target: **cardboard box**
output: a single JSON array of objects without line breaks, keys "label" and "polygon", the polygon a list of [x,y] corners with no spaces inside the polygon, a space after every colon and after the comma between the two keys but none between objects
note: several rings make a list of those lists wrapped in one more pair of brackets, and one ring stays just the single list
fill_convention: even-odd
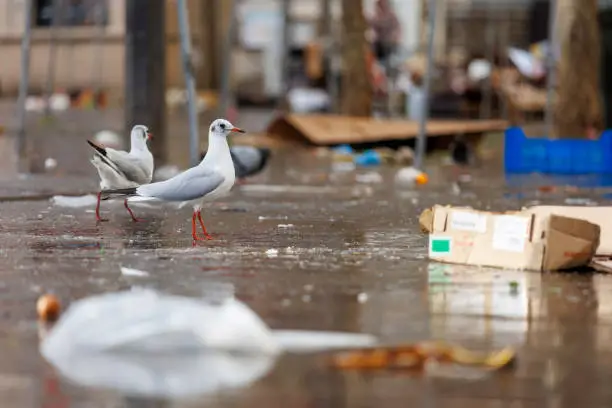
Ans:
[{"label": "cardboard box", "polygon": [[600,239],[600,243],[595,255],[608,257],[612,256],[612,207],[599,206],[595,207],[577,206],[535,206],[523,209],[523,211],[531,212],[540,216],[546,216],[552,214],[584,220],[600,226],[601,232]]},{"label": "cardboard box", "polygon": [[435,206],[422,214],[420,219],[422,230],[429,232],[429,258],[443,262],[528,270],[547,271],[575,268],[588,265],[599,246],[600,227],[587,221],[539,211],[532,209],[520,212],[496,213],[479,211],[469,208]]}]

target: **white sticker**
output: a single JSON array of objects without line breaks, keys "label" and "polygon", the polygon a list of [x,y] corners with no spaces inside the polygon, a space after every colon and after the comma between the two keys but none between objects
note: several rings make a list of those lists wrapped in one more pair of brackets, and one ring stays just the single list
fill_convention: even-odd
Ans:
[{"label": "white sticker", "polygon": [[494,218],[494,232],[492,240],[492,246],[494,249],[514,252],[523,252],[528,235],[528,231],[530,219],[525,217],[508,215],[501,215]]},{"label": "white sticker", "polygon": [[486,216],[471,212],[459,211],[452,211],[451,214],[450,226],[452,230],[470,231],[482,233],[486,232],[486,226],[487,218]]}]

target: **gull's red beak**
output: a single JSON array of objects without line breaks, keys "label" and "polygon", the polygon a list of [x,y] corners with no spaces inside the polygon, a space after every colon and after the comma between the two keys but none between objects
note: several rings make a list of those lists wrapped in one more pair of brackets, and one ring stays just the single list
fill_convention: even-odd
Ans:
[{"label": "gull's red beak", "polygon": [[148,140],[152,140],[153,138],[153,134],[149,132],[147,132],[147,138]]},{"label": "gull's red beak", "polygon": [[246,133],[243,129],[237,128],[235,127],[230,130],[233,132],[242,133]]}]

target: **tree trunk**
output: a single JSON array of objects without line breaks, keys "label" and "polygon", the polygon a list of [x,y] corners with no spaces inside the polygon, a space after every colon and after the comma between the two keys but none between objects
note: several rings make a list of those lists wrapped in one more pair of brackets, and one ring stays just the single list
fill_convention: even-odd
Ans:
[{"label": "tree trunk", "polygon": [[125,3],[125,27],[126,31],[125,46],[125,126],[128,133],[135,124],[146,124],[155,135],[152,145],[152,150],[156,163],[164,163],[167,158],[166,141],[166,101],[165,97],[166,85],[166,58],[165,17],[166,4],[165,0],[130,0]]},{"label": "tree trunk", "polygon": [[370,80],[370,74],[366,60],[367,43],[365,38],[366,22],[364,17],[362,0],[342,0],[342,68],[341,111],[344,115],[356,116],[370,116],[373,92]]},{"label": "tree trunk", "polygon": [[561,56],[558,66],[557,88],[558,92],[554,117],[554,134],[558,137],[586,137],[593,130],[598,132],[603,130],[603,122],[600,92],[600,40],[598,18],[598,0],[558,0],[558,39],[561,46]]},{"label": "tree trunk", "polygon": [[199,45],[199,51],[202,57],[202,65],[198,71],[197,82],[198,88],[209,90],[218,89],[219,82],[218,77],[219,70],[218,65],[214,63],[217,59],[217,51],[216,40],[218,36],[216,31],[217,27],[217,0],[200,0],[202,3],[198,9],[199,17],[199,23],[197,29],[200,33],[201,37]]}]

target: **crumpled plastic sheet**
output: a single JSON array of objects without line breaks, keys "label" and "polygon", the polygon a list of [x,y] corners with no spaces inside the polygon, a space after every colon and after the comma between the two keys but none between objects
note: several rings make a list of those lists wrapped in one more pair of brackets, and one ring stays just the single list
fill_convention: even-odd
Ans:
[{"label": "crumpled plastic sheet", "polygon": [[113,390],[124,394],[158,398],[185,399],[232,389],[237,389],[248,386],[268,373],[275,364],[277,356],[268,354],[234,353],[219,351],[193,353],[163,354],[159,355],[128,353],[73,353],[51,361],[57,370],[68,380],[78,385]]},{"label": "crumpled plastic sheet", "polygon": [[254,312],[241,302],[233,298],[212,302],[192,298],[161,294],[145,288],[130,291],[105,294],[88,298],[75,302],[60,319],[42,345],[43,354],[59,355],[79,351],[84,352],[130,351],[143,353],[192,352],[204,349],[235,350],[274,354],[280,352],[280,348],[265,324]]},{"label": "crumpled plastic sheet", "polygon": [[91,206],[95,206],[97,202],[97,196],[90,194],[89,195],[77,196],[69,196],[57,195],[52,197],[51,201],[54,205],[62,207],[75,208],[87,207]]},{"label": "crumpled plastic sheet", "polygon": [[73,303],[41,343],[41,354],[68,379],[80,385],[117,390],[127,394],[172,398],[181,398],[249,385],[267,373],[281,352],[308,352],[337,348],[365,347],[375,345],[377,341],[375,337],[363,334],[301,331],[273,331],[247,306],[232,296],[201,299],[162,294],[149,289],[136,289],[131,291],[112,293],[87,298]]}]

